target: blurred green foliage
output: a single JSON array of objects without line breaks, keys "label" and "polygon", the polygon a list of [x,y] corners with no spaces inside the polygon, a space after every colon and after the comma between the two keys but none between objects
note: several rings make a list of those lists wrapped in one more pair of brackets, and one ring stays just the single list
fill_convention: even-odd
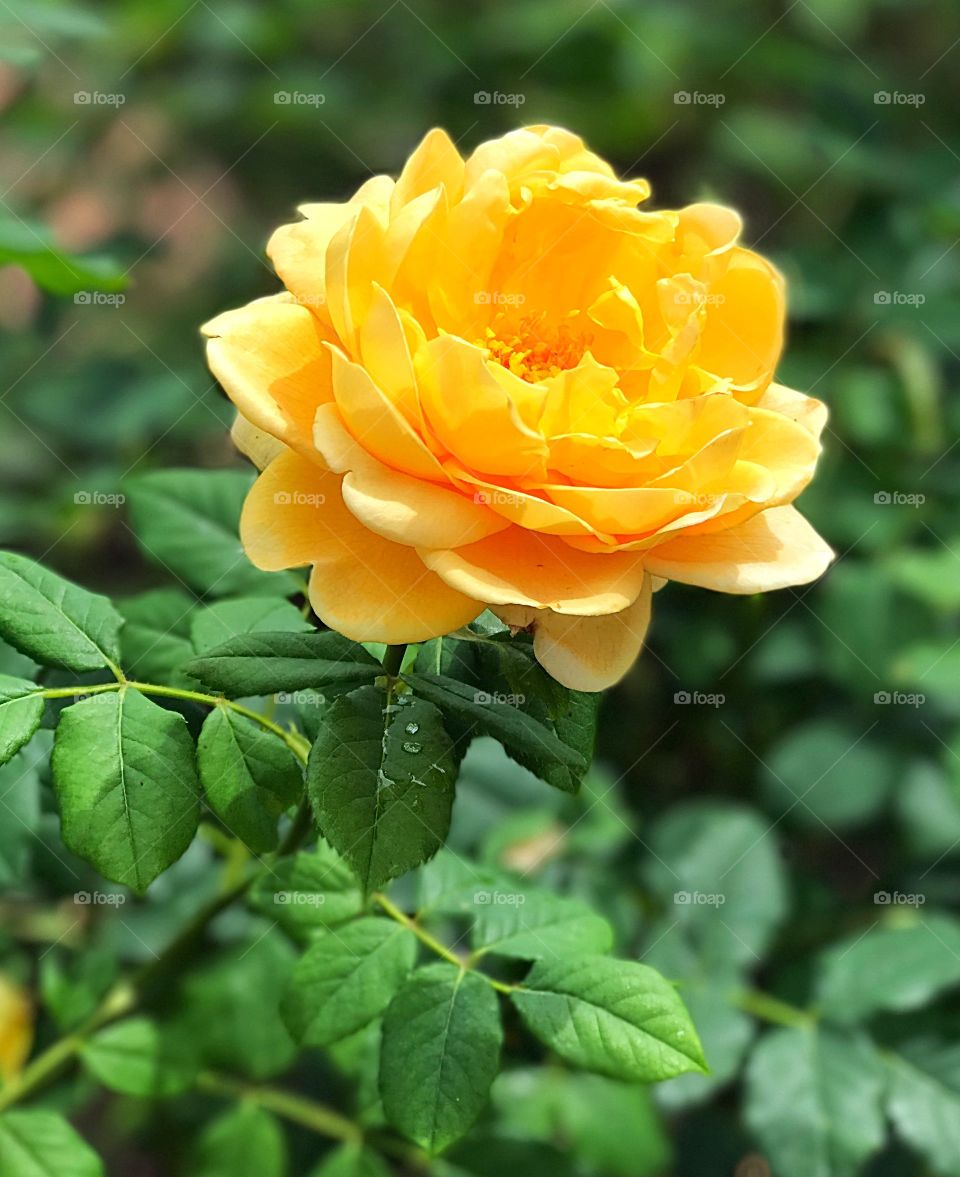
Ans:
[{"label": "blurred green foliage", "polygon": [[[465,150],[520,123],[559,122],[627,172],[649,176],[659,205],[715,198],[744,212],[746,241],[775,259],[790,280],[791,333],[780,379],[827,401],[832,415],[820,474],[800,504],[841,557],[818,586],[744,601],[672,586],[658,597],[649,652],[606,702],[598,756],[607,769],[585,816],[559,814],[477,757],[461,798],[461,845],[499,862],[560,827],[563,850],[531,861],[543,882],[590,897],[617,927],[620,942],[681,982],[715,1070],[666,1083],[653,1105],[560,1072],[548,1083],[514,1071],[500,1081],[484,1138],[458,1163],[477,1173],[557,1172],[559,1149],[573,1149],[576,1172],[718,1177],[762,1152],[777,1176],[853,1174],[868,1152],[870,1177],[960,1173],[957,1139],[930,1141],[923,1108],[949,1122],[960,1116],[960,1075],[944,1048],[956,1040],[955,918],[960,888],[960,404],[953,390],[960,362],[960,131],[956,120],[960,14],[952,0],[698,0],[481,0],[467,7],[440,0],[280,0],[276,3],[130,0],[97,6],[5,0],[0,7],[0,365],[0,539],[91,585],[129,593],[159,583],[135,545],[121,498],[124,477],[159,467],[237,465],[225,432],[231,414],[204,367],[196,328],[216,312],[277,288],[261,252],[268,233],[303,200],[342,198],[372,172],[394,171],[429,126],[443,124]],[[44,999],[64,1016],[109,982],[109,954],[136,958],[178,918],[184,893],[212,886],[197,847],[110,933],[108,956],[47,957]],[[825,1042],[818,1067],[790,1026],[767,1032],[738,1081],[764,1009],[741,1010],[717,993],[748,980],[793,1009],[836,1003],[872,1037]],[[181,1153],[154,1120],[129,1109],[103,1115],[98,1142],[124,1173],[150,1172],[141,1154]],[[889,1113],[903,1143],[887,1143],[883,1121],[841,1106],[848,1067],[861,1110],[876,1099],[875,1052],[898,1049]],[[217,969],[236,984],[234,1024],[257,1024],[228,950],[191,983],[215,992]],[[269,991],[281,954],[261,948],[242,959],[252,992]],[[11,776],[3,804],[48,837],[52,824]],[[283,1069],[282,1041],[264,1036],[246,1069],[254,1075]],[[0,865],[13,884],[29,851],[0,829]],[[842,1116],[809,1145],[815,1090]],[[39,898],[74,887],[47,859]],[[725,893],[723,907],[677,903],[677,892]],[[919,909],[875,902],[875,893],[923,895]],[[197,1137],[205,1108],[181,1122]],[[310,1080],[335,1090],[342,1077],[325,1073]]]}]

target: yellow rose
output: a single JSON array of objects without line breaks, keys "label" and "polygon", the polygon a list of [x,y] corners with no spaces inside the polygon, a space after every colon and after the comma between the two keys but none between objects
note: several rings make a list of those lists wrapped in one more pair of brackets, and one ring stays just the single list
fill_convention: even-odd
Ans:
[{"label": "yellow rose", "polygon": [[16,1077],[20,1072],[29,1054],[33,1038],[33,1007],[27,991],[5,974],[0,974],[0,1086]]},{"label": "yellow rose", "polygon": [[396,179],[374,176],[346,203],[304,204],[301,221],[276,230],[267,249],[286,291],[216,317],[207,327],[209,365],[237,407],[235,442],[262,470],[242,513],[241,536],[253,564],[270,571],[311,564],[310,601],[324,622],[352,639],[393,643],[422,641],[458,628],[489,607],[511,626],[532,629],[537,659],[562,684],[599,691],[622,677],[638,653],[649,621],[651,592],[667,579],[737,594],[806,583],[823,573],[832,552],[791,504],[812,476],[827,412],[821,403],[771,382],[784,337],[784,280],[765,259],[737,244],[741,221],[729,208],[700,203],[675,211],[640,211],[650,189],[644,180],[624,180],[566,129],[536,125],[483,144],[465,161],[442,130],[430,131]]}]

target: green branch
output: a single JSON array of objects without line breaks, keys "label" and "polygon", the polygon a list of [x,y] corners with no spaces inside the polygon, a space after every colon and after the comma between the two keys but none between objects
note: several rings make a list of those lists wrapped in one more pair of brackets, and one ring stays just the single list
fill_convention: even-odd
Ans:
[{"label": "green branch", "polygon": [[380,892],[373,892],[371,898],[391,918],[409,930],[422,944],[439,957],[463,971],[473,972],[497,991],[508,994],[517,990],[522,986],[502,982],[490,977],[474,967],[472,961],[458,956],[449,948],[422,927],[419,923],[396,906],[387,896]]}]

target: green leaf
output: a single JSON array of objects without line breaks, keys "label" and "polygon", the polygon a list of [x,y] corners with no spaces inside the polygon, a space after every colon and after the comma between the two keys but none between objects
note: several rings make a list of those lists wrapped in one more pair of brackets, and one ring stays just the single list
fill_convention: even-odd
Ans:
[{"label": "green leaf", "polygon": [[119,631],[122,620],[107,598],[88,592],[31,560],[10,552],[0,552],[0,634],[14,647],[44,665],[77,671],[96,670],[116,664],[119,658]]},{"label": "green leaf", "polygon": [[657,1105],[671,1111],[702,1103],[735,1078],[741,1067],[755,1032],[755,1021],[731,1003],[729,987],[715,972],[709,972],[706,978],[694,983],[684,982],[681,991],[684,1002],[697,1031],[710,1065],[709,1073],[691,1073],[680,1076],[656,1089]]},{"label": "green leaf", "polygon": [[[558,1068],[529,1068],[508,1070],[498,1075],[491,1092],[499,1130],[518,1138],[552,1144],[577,1157],[590,1169],[611,1177],[661,1177],[670,1167],[670,1147],[647,1087],[619,1082],[606,1077]],[[672,1083],[657,1090],[669,1090]]]},{"label": "green leaf", "polygon": [[280,998],[288,985],[297,955],[284,935],[272,928],[251,943],[242,941],[222,951],[215,959],[192,972],[184,982],[183,1025],[195,1044],[205,1066],[261,1081],[282,1073],[291,1065],[298,1052],[280,1015]]},{"label": "green leaf", "polygon": [[887,1110],[899,1137],[925,1159],[933,1171],[945,1177],[952,1177],[960,1171],[960,1053],[956,1042],[943,1043],[921,1040],[902,1048],[902,1054],[891,1056],[888,1063]]},{"label": "green leaf", "polygon": [[487,1102],[489,1088],[498,1070],[502,1035],[497,997],[489,984],[477,975],[442,962],[418,970],[394,998],[384,1019],[380,1081],[386,1117],[403,1135],[435,1154],[468,1131]]},{"label": "green leaf", "polygon": [[232,698],[323,688],[350,689],[383,674],[383,667],[359,645],[331,631],[306,633],[274,632],[242,636],[216,647],[188,664],[187,671],[202,682],[207,689],[220,692]]},{"label": "green leaf", "polygon": [[534,965],[523,986],[510,995],[530,1031],[563,1058],[578,1067],[630,1081],[655,1082],[686,1072],[706,1070],[702,1048],[689,1016],[674,988],[656,971],[643,964],[584,954],[570,961],[541,961]]},{"label": "green leaf", "polygon": [[582,753],[570,747],[547,726],[498,696],[442,675],[422,674],[407,674],[406,678],[417,694],[458,719],[471,733],[488,735],[497,739],[512,757],[535,772],[544,766],[560,765],[573,772],[568,781],[571,789],[587,769],[587,763]]},{"label": "green leaf", "polygon": [[295,1040],[305,1045],[326,1046],[359,1030],[383,1012],[415,963],[418,943],[412,933],[393,921],[384,918],[368,917],[353,922],[339,929],[318,934],[295,968],[291,984],[281,1008],[285,1021]]},{"label": "green leaf", "polygon": [[471,945],[480,955],[489,954],[535,960],[558,956],[608,952],[613,944],[613,933],[609,924],[583,903],[546,892],[528,891],[476,890],[477,913],[473,924]]},{"label": "green leaf", "polygon": [[42,844],[37,833],[41,820],[41,790],[40,770],[46,767],[51,733],[40,732],[33,741],[7,763],[0,767],[0,863],[0,886],[8,888],[20,888],[27,877],[32,855]]},{"label": "green leaf", "polygon": [[821,957],[816,987],[816,1002],[823,1013],[840,1022],[849,1023],[865,1020],[880,1010],[904,1011],[921,1008],[943,990],[960,984],[960,921],[945,915],[921,910],[919,914],[907,911],[897,913],[904,922],[854,935],[830,948]]},{"label": "green leaf", "polygon": [[0,765],[7,763],[31,738],[39,726],[44,710],[45,702],[36,685],[30,681],[0,674]]},{"label": "green leaf", "polygon": [[703,969],[713,971],[732,965],[752,965],[762,958],[788,909],[783,866],[769,821],[757,811],[728,802],[703,800],[676,806],[653,826],[649,836],[650,852],[645,865],[648,884],[668,910],[668,928],[664,941],[683,940],[691,945]]},{"label": "green leaf", "polygon": [[303,791],[303,778],[299,763],[291,750],[277,735],[266,731],[252,720],[219,706],[213,709],[204,722],[197,744],[197,760],[200,780],[209,806],[231,833],[256,852],[265,853],[277,848],[277,819],[284,810],[298,801]]},{"label": "green leaf", "polygon": [[82,1056],[84,1063],[93,1076],[110,1089],[129,1095],[145,1097],[162,1097],[174,1095],[189,1089],[195,1079],[198,1067],[196,1056],[184,1035],[144,1017],[136,1017],[119,1022],[100,1031],[83,1046]]},{"label": "green leaf", "polygon": [[19,1109],[5,1112],[0,1116],[0,1177],[104,1177],[104,1169],[100,1159],[64,1118],[55,1112],[38,1109]]},{"label": "green leaf", "polygon": [[353,867],[365,888],[370,891],[431,857],[442,844],[449,827],[456,769],[452,742],[444,729],[439,711],[426,700],[416,699],[387,709],[385,693],[374,687],[365,687],[336,699],[323,716],[306,771],[308,791],[320,831]]},{"label": "green leaf", "polygon": [[817,720],[793,729],[770,753],[763,772],[765,790],[772,800],[776,813],[789,812],[791,819],[819,831],[826,826],[840,830],[859,826],[876,815],[887,801],[898,775],[893,751],[861,727],[843,725],[832,720]]},{"label": "green leaf", "polygon": [[883,1144],[886,1134],[881,1104],[883,1069],[873,1048],[865,1039],[844,1036],[828,1030],[785,1028],[767,1032],[753,1052],[747,1070],[746,1121],[779,1177],[855,1177],[864,1161]]},{"label": "green leaf", "polygon": [[346,862],[321,838],[314,850],[281,859],[275,863],[269,872],[255,883],[251,895],[252,904],[290,934],[307,935],[318,928],[334,927],[358,915],[364,907],[364,895],[358,879]]},{"label": "green leaf", "polygon": [[282,596],[294,589],[295,581],[289,574],[265,573],[253,567],[244,553],[238,533],[241,508],[252,483],[252,476],[240,470],[201,471],[188,469],[165,469],[138,475],[125,481],[134,533],[145,556],[199,592],[220,597],[240,593],[272,593]]},{"label": "green leaf", "polygon": [[348,1143],[340,1146],[331,1151],[318,1167],[310,1171],[310,1177],[391,1177],[391,1171],[374,1151],[359,1144]]},{"label": "green leaf", "polygon": [[161,588],[118,601],[117,609],[125,620],[120,637],[122,664],[128,677],[146,681],[195,687],[196,683],[182,672],[183,665],[195,655],[189,638],[191,614],[196,603],[194,598],[178,588]]},{"label": "green leaf", "polygon": [[44,291],[59,296],[68,296],[83,292],[98,291],[113,292],[123,290],[127,282],[119,267],[108,259],[94,256],[79,258],[57,248],[48,229],[39,224],[29,224],[18,218],[3,215],[0,219],[0,265],[14,265],[23,268]]},{"label": "green leaf", "polygon": [[264,597],[247,597],[217,602],[196,612],[192,620],[191,635],[193,646],[198,653],[206,652],[234,639],[260,632],[311,632],[313,628],[297,607],[287,600]]},{"label": "green leaf", "polygon": [[107,878],[140,892],[187,849],[197,828],[200,805],[193,746],[183,716],[161,708],[130,688],[94,696],[62,711],[51,758],[64,843]]},{"label": "green leaf", "polygon": [[212,1122],[204,1131],[198,1142],[188,1170],[189,1177],[284,1177],[287,1171],[286,1144],[281,1126],[273,1115],[249,1102],[242,1102]]}]

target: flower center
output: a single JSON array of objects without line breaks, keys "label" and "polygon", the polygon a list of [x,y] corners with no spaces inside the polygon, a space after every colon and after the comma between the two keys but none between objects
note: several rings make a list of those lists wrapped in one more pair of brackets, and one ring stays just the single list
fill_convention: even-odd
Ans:
[{"label": "flower center", "polygon": [[486,330],[480,345],[488,349],[491,358],[520,378],[530,382],[536,382],[577,366],[590,341],[587,336],[573,331],[565,325],[554,327],[547,324],[545,313],[514,317],[498,316]]}]

